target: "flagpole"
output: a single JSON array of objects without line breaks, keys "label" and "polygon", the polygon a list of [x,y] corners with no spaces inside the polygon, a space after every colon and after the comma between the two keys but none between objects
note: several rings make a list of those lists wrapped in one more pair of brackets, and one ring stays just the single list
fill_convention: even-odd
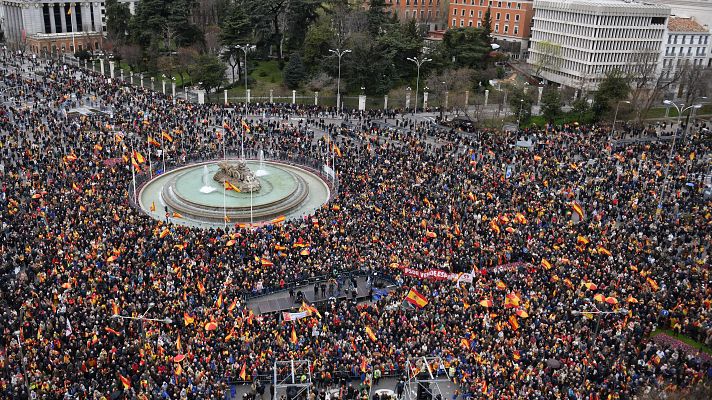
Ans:
[{"label": "flagpole", "polygon": [[167,172],[166,171],[165,160],[165,149],[164,140],[165,142],[164,136],[162,131],[161,134],[162,142],[161,140],[162,152],[162,157],[163,173]]},{"label": "flagpole", "polygon": [[132,173],[133,189],[133,193],[134,201],[137,197],[136,190],[136,183],[135,168],[133,163],[135,158],[134,151],[133,141],[132,140],[131,151],[131,155],[130,153],[131,159],[131,166],[130,166]]},{"label": "flagpole", "polygon": [[250,194],[250,227],[252,230],[253,220],[253,192],[251,189]]},{"label": "flagpole", "polygon": [[148,139],[146,143],[147,145],[147,152],[148,156],[149,166],[150,179],[152,179],[152,170],[151,151],[151,146],[148,142]]},{"label": "flagpole", "polygon": [[[224,218],[224,228],[227,229],[227,222],[226,201],[226,192],[225,185],[223,185],[223,196]],[[225,144],[226,140],[226,130],[223,126],[223,153],[224,161],[226,161],[226,148]]]}]

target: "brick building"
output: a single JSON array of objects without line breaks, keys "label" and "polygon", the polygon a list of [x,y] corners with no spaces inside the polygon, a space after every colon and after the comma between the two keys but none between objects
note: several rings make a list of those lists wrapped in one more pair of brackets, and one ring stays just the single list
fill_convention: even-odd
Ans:
[{"label": "brick building", "polygon": [[402,20],[408,20],[412,19],[421,24],[427,24],[430,31],[437,31],[446,28],[446,21],[448,2],[450,0],[385,0],[386,5],[390,8],[391,12],[396,14]]},{"label": "brick building", "polygon": [[494,1],[490,0],[449,0],[448,23],[449,28],[474,27],[481,27],[485,20],[486,13],[489,6],[491,15],[491,27],[492,35],[497,43],[514,58],[525,58],[525,54],[528,48],[528,44],[531,33],[532,20],[534,15],[533,0]]}]

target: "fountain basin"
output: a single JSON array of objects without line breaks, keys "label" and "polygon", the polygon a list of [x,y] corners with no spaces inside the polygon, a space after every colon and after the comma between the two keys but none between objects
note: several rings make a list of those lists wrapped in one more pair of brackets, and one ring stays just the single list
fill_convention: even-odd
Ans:
[{"label": "fountain basin", "polygon": [[[165,220],[167,212],[172,222],[191,226],[208,227],[224,226],[226,215],[230,224],[264,222],[283,216],[287,219],[300,218],[311,214],[328,201],[330,194],[328,185],[317,175],[303,168],[276,162],[260,162],[250,160],[246,162],[250,170],[266,172],[258,178],[262,186],[259,191],[251,193],[228,191],[219,183],[204,177],[214,175],[219,169],[217,162],[210,162],[190,165],[171,171],[148,182],[139,193],[139,205],[147,213],[157,219]],[[181,218],[172,218],[173,213],[181,214]],[[151,211],[151,204],[155,204],[155,211]],[[206,187],[214,190],[206,193]]]}]

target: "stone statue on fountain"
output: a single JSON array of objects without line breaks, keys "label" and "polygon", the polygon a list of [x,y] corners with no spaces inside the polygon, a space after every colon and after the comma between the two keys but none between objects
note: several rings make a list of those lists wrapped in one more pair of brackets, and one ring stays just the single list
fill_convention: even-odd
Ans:
[{"label": "stone statue on fountain", "polygon": [[221,161],[217,164],[220,169],[213,177],[214,180],[222,183],[227,181],[237,188],[242,192],[258,192],[261,188],[261,184],[243,160],[239,160],[235,161]]}]

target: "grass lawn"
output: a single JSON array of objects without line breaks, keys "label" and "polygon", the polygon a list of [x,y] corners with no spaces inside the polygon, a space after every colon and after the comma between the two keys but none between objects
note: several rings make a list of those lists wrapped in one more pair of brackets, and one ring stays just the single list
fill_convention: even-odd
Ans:
[{"label": "grass lawn", "polygon": [[710,355],[712,355],[712,348],[711,348],[684,335],[680,335],[673,331],[668,329],[658,329],[650,336],[653,337],[660,334],[666,334],[691,346],[694,348]]},{"label": "grass lawn", "polygon": [[[292,92],[282,86],[283,82],[282,72],[279,68],[278,60],[270,60],[268,61],[259,61],[255,63],[249,63],[249,68],[252,68],[249,72],[250,81],[248,83],[253,96],[261,96],[268,95],[271,88],[274,92],[274,96],[287,95]],[[235,86],[228,91],[229,96],[245,96],[244,79],[239,82],[235,81]]]}]

